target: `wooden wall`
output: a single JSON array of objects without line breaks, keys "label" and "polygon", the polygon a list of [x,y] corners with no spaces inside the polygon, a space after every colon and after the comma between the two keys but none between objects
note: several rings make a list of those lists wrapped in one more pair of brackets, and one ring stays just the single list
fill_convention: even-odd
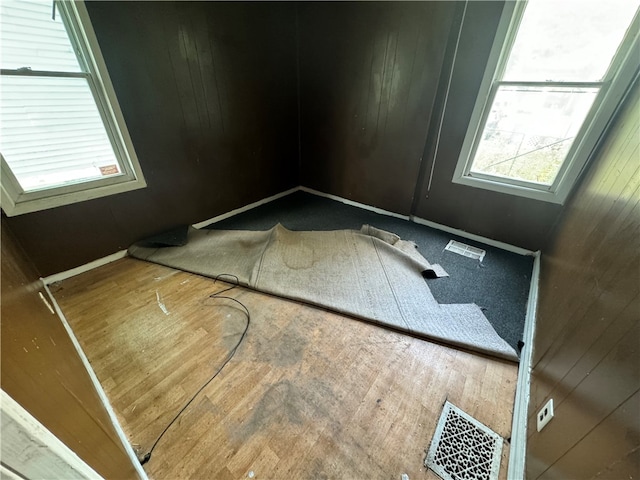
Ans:
[{"label": "wooden wall", "polygon": [[295,30],[295,5],[286,3],[250,2],[107,2],[91,1],[87,7],[149,188],[7,219],[11,227],[40,272],[45,275],[65,270],[128,247],[133,241],[176,225],[199,222],[298,185],[297,92]]},{"label": "wooden wall", "polygon": [[37,294],[43,290],[37,273],[8,228],[3,217],[1,241],[1,295],[2,299],[0,327],[0,384],[3,390],[26,409],[96,471],[106,478],[139,478],[124,449],[79,357],[59,318],[48,310]]},{"label": "wooden wall", "polygon": [[301,146],[301,183],[305,186],[399,213],[409,214],[448,36],[455,9],[454,2],[309,2],[298,6],[300,66]]},{"label": "wooden wall", "polygon": [[[535,337],[527,457],[527,475],[530,479],[577,478],[636,478],[640,473],[640,141],[640,86],[636,85],[577,193],[570,202],[555,231],[552,244],[542,255],[539,310]],[[535,414],[549,397],[555,401],[555,416],[542,432],[536,432]]]}]

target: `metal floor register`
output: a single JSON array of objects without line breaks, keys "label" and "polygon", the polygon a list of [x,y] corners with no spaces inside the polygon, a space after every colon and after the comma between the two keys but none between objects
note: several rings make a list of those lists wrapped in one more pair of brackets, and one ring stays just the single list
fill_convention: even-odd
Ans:
[{"label": "metal floor register", "polygon": [[497,480],[501,460],[503,441],[502,437],[455,406],[446,401],[424,464],[445,480]]}]

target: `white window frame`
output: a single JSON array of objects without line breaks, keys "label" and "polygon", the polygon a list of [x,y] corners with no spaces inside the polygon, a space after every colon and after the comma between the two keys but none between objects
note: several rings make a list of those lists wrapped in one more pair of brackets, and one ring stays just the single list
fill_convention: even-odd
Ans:
[{"label": "white window frame", "polygon": [[23,190],[5,159],[1,157],[1,207],[8,216],[12,216],[51,208],[147,187],[132,141],[130,137],[89,17],[84,1],[55,1],[57,14],[61,16],[83,71],[79,73],[2,69],[2,75],[77,77],[86,78],[92,93],[121,170],[123,174],[63,186],[27,192]]},{"label": "white window frame", "polygon": [[[565,201],[632,83],[638,76],[638,60],[640,56],[640,23],[637,12],[629,29],[629,33],[623,40],[620,48],[613,59],[612,66],[603,82],[575,82],[577,87],[595,85],[601,88],[553,184],[549,186],[489,175],[471,171],[473,160],[478,145],[499,84],[511,84],[523,85],[527,82],[506,82],[501,80],[527,2],[506,1],[480,88],[452,181],[458,184],[545,201],[561,204]],[[544,82],[544,85],[552,86],[556,85],[571,86],[570,82]],[[530,82],[534,86],[542,86],[543,82]]]},{"label": "white window frame", "polygon": [[0,390],[0,424],[2,428],[2,464],[0,464],[0,477],[11,479],[64,478],[74,478],[80,480],[104,480],[99,474],[9,395],[4,390]]}]

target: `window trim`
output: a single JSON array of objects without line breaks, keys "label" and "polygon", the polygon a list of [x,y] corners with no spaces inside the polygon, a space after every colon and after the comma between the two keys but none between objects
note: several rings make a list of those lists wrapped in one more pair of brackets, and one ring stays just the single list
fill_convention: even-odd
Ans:
[{"label": "window trim", "polygon": [[452,180],[454,183],[563,205],[580,175],[606,131],[630,86],[638,79],[639,73],[638,63],[633,60],[640,57],[640,22],[638,11],[630,24],[629,33],[623,40],[618,51],[613,58],[611,66],[606,78],[601,82],[533,82],[536,86],[557,84],[569,86],[573,84],[584,86],[600,86],[600,90],[553,184],[549,186],[539,185],[513,179],[503,179],[499,177],[470,171],[480,135],[499,85],[510,84],[521,85],[528,82],[512,82],[499,80],[503,75],[508,55],[513,45],[527,2],[505,2],[483,78]]},{"label": "window trim", "polygon": [[0,170],[1,178],[0,205],[8,217],[56,207],[143,188],[147,185],[114,90],[91,23],[89,15],[83,0],[79,1],[55,1],[56,8],[61,16],[73,47],[79,50],[78,58],[84,73],[26,71],[22,70],[2,70],[2,74],[33,76],[57,76],[86,78],[101,116],[105,130],[111,142],[122,173],[111,177],[69,184],[64,186],[26,192],[21,187],[4,158],[0,155]]}]

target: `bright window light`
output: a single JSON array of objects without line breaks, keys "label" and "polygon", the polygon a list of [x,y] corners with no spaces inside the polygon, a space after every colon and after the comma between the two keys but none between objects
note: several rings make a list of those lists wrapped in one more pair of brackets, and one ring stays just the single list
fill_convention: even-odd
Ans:
[{"label": "bright window light", "polygon": [[494,62],[487,73],[492,79],[480,94],[454,179],[458,183],[561,203],[565,198],[620,100],[635,76],[638,66],[638,0],[608,2],[584,0],[579,1],[567,0],[559,1],[531,0],[527,2],[515,2],[503,32]]}]

